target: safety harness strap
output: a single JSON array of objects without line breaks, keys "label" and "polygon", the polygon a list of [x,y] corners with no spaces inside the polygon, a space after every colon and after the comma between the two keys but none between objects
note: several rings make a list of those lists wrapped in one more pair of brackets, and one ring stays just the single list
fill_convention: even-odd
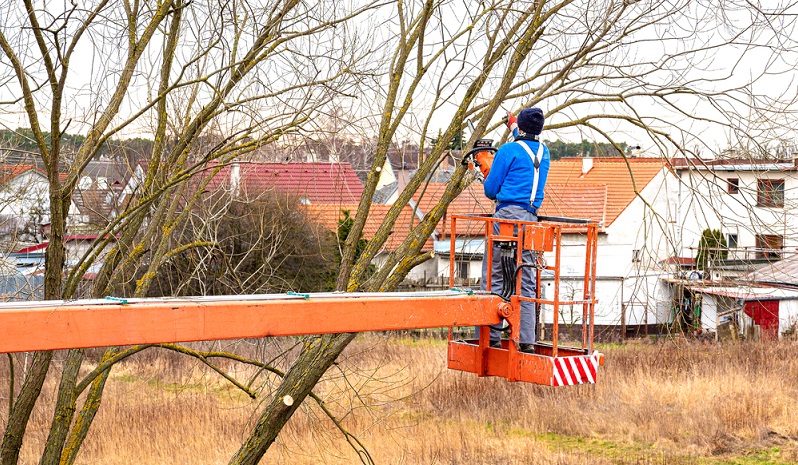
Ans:
[{"label": "safety harness strap", "polygon": [[533,153],[529,146],[521,141],[514,142],[523,147],[533,162],[534,170],[533,182],[530,200],[530,206],[534,203],[538,186],[539,178],[539,169],[543,156],[544,143],[540,142],[536,153]]}]

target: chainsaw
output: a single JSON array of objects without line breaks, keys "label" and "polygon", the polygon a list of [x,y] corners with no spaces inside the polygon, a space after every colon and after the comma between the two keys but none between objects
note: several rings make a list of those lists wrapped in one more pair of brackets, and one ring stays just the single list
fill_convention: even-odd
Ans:
[{"label": "chainsaw", "polygon": [[[462,164],[472,170],[479,168],[480,174],[478,179],[482,181],[487,178],[495,155],[498,149],[493,146],[493,139],[481,138],[476,141],[473,148],[466,152],[462,159]],[[504,122],[512,130],[513,138],[518,137],[518,128],[516,118],[512,113],[509,112]],[[467,123],[472,133],[475,131],[472,121],[468,118]]]}]

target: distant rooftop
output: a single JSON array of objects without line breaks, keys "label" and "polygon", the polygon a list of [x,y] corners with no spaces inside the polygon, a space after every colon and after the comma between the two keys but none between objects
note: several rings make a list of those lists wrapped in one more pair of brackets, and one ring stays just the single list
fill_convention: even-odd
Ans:
[{"label": "distant rooftop", "polygon": [[[260,163],[240,162],[238,170],[239,185],[243,192],[258,193],[271,189],[275,189],[298,196],[306,203],[349,204],[359,202],[363,192],[363,186],[348,163],[313,162],[309,163]],[[216,177],[229,186],[236,176],[233,165],[224,166]]]}]

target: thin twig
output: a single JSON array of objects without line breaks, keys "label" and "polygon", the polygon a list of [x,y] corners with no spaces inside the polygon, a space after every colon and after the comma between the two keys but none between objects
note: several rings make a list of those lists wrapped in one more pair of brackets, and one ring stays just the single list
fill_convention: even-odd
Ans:
[{"label": "thin twig", "polygon": [[11,414],[13,409],[14,403],[15,379],[14,367],[14,363],[13,358],[11,353],[6,353],[9,360],[10,371],[9,394],[9,418],[11,418]]}]

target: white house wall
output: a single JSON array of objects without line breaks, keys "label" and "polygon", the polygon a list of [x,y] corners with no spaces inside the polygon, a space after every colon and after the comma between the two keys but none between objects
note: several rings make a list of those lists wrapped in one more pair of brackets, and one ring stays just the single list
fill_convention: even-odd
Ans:
[{"label": "white house wall", "polygon": [[785,300],[779,300],[779,333],[780,337],[784,332],[791,332],[793,335],[798,329],[798,300]]},{"label": "white house wall", "polygon": [[718,322],[719,305],[718,301],[713,295],[703,295],[701,301],[701,319],[700,324],[702,329],[713,333],[717,331]]},{"label": "white house wall", "polygon": [[[604,279],[598,278],[596,285],[596,296],[598,303],[595,309],[594,325],[620,325],[623,293],[623,281],[619,279]],[[583,296],[583,280],[577,277],[560,279],[560,300],[581,300]],[[561,305],[558,319],[560,324],[569,325],[581,324],[583,307],[580,303],[575,305]],[[554,284],[552,278],[545,278],[542,282],[542,297],[551,301],[554,297]],[[541,311],[541,318],[543,323],[549,324],[553,323],[553,305],[543,305]]]},{"label": "white house wall", "polygon": [[[423,280],[434,280],[437,282],[443,280],[448,280],[449,276],[449,256],[435,255],[432,259],[412,269],[408,275],[407,279],[420,282]],[[482,271],[481,268],[481,259],[474,259],[469,261],[468,275],[469,279],[476,279],[481,278]]]},{"label": "white house wall", "polygon": [[[438,275],[439,258],[437,256],[413,268],[407,275],[406,279],[419,282],[434,277]],[[384,264],[389,254],[386,252],[377,255],[371,262],[378,268],[381,268]],[[447,269],[447,276],[448,274],[448,267]]]},{"label": "white house wall", "polygon": [[673,317],[673,300],[669,286],[665,284],[662,278],[670,275],[668,272],[653,272],[627,278],[624,282],[624,300],[626,316],[625,317],[626,325],[634,325],[671,324]]},{"label": "white house wall", "polygon": [[[678,180],[671,171],[663,169],[640,193],[606,230],[609,255],[604,256],[600,244],[599,249],[599,266],[608,267],[602,272],[625,276],[633,276],[641,269],[656,269],[659,263],[674,255],[674,226],[678,220],[677,204],[676,199],[678,195]],[[632,261],[634,250],[639,250],[638,261]]]},{"label": "white house wall", "polygon": [[[660,283],[661,275],[649,275],[630,278],[614,277],[598,277],[596,281],[596,293],[597,303],[595,309],[594,324],[598,325],[619,326],[623,323],[627,326],[639,326],[670,323],[671,303],[670,296]],[[560,300],[582,300],[583,277],[564,277],[560,283]],[[582,305],[563,305],[560,310],[560,321],[569,324],[581,323]],[[554,283],[550,276],[542,279],[543,297],[548,300],[554,300]],[[548,324],[553,323],[553,309],[551,304],[543,305],[543,321]]]},{"label": "white house wall", "polygon": [[31,213],[38,211],[43,222],[49,221],[49,185],[45,176],[37,171],[30,170],[12,179],[0,187],[0,214],[13,216],[25,220],[30,219]]},{"label": "white house wall", "polygon": [[[756,247],[756,234],[783,235],[785,248],[795,248],[798,244],[798,221],[796,207],[798,203],[798,180],[794,171],[766,171],[741,166],[739,170],[726,169],[713,171],[705,170],[681,170],[681,177],[684,182],[679,194],[682,219],[678,233],[683,256],[694,256],[703,230],[708,228],[721,230],[724,234],[738,234],[738,247]],[[757,207],[757,183],[758,179],[784,179],[784,208]],[[731,177],[739,180],[739,193],[730,195],[727,191],[727,181]]]}]

